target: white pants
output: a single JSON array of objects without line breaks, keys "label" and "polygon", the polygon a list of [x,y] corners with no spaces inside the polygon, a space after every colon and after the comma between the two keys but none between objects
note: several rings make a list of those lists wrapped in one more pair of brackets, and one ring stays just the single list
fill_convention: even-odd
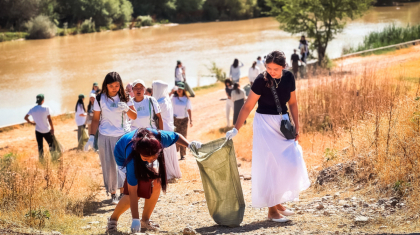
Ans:
[{"label": "white pants", "polygon": [[233,101],[231,99],[227,99],[226,102],[226,112],[227,126],[230,126],[230,113],[231,109],[233,112],[233,106],[234,108]]}]

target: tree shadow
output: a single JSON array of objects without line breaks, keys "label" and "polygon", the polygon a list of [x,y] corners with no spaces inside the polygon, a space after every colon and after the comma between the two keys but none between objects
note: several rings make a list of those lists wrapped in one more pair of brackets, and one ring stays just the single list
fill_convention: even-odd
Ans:
[{"label": "tree shadow", "polygon": [[88,216],[94,214],[103,214],[111,212],[116,208],[104,209],[109,206],[111,202],[111,198],[100,201],[91,201],[85,204],[85,207],[83,211],[83,216]]},{"label": "tree shadow", "polygon": [[293,226],[296,224],[292,221],[291,221],[284,223],[278,223],[271,221],[265,220],[267,221],[262,221],[254,222],[247,224],[243,226],[235,227],[231,227],[216,225],[196,229],[197,232],[201,234],[219,234],[226,233],[224,234],[233,233],[244,233],[253,231],[261,228],[282,227],[286,227]]}]

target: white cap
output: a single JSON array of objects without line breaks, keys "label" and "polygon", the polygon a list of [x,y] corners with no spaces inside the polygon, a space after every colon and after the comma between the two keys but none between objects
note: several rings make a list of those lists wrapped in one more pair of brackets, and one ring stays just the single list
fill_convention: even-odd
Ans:
[{"label": "white cap", "polygon": [[135,80],[132,84],[132,87],[134,87],[138,84],[141,84],[146,88],[145,82],[143,80],[139,79]]},{"label": "white cap", "polygon": [[96,94],[95,93],[91,93],[90,96],[91,97],[96,98]]}]

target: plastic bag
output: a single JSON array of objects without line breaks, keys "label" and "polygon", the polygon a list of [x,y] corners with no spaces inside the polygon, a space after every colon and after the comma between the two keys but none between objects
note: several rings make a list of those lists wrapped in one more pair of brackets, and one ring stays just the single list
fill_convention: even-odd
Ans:
[{"label": "plastic bag", "polygon": [[53,140],[53,145],[51,149],[50,150],[51,160],[54,161],[58,160],[62,155],[63,152],[65,151],[63,146],[59,143],[55,135],[52,136]]},{"label": "plastic bag", "polygon": [[79,141],[78,145],[77,150],[79,150],[83,151],[84,149],[85,144],[86,144],[89,139],[89,135],[88,137],[86,130],[84,128],[82,131],[82,134],[79,140]]}]

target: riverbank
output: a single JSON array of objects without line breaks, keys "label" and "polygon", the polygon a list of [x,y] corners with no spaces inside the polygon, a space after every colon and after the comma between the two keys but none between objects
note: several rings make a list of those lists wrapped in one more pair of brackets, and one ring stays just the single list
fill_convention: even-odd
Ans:
[{"label": "riverbank", "polygon": [[[278,234],[282,233],[303,234],[322,234],[334,232],[349,234],[364,233],[400,233],[420,231],[418,208],[420,208],[416,199],[417,177],[415,168],[408,174],[402,167],[409,166],[408,161],[397,168],[381,170],[387,164],[391,167],[395,159],[405,159],[415,156],[416,152],[411,152],[413,156],[389,158],[387,162],[375,161],[378,171],[367,167],[363,159],[373,160],[370,150],[359,143],[365,141],[361,134],[371,135],[373,121],[371,115],[376,115],[376,106],[371,106],[369,112],[363,111],[356,112],[366,114],[363,119],[356,118],[351,122],[347,122],[351,116],[339,116],[347,113],[353,114],[354,106],[369,107],[369,103],[362,103],[373,95],[375,101],[381,94],[384,100],[388,97],[389,93],[366,93],[362,85],[370,88],[373,83],[385,91],[389,87],[403,84],[412,90],[403,90],[406,102],[401,104],[393,117],[405,120],[404,116],[412,105],[415,80],[408,82],[398,78],[411,78],[419,75],[420,45],[387,54],[360,58],[356,57],[340,61],[332,72],[332,76],[325,75],[297,81],[298,96],[301,107],[301,119],[304,124],[300,144],[302,146],[312,186],[301,194],[300,202],[285,204],[297,212],[290,223],[282,224],[265,221],[267,209],[256,209],[251,207],[251,180],[241,180],[247,207],[242,227],[230,228],[217,226],[208,214],[197,165],[189,153],[186,161],[180,161],[183,178],[176,183],[169,185],[167,194],[161,196],[154,213],[152,219],[160,224],[162,233],[178,233],[188,226],[203,234]],[[96,196],[85,204],[78,204],[83,210],[81,215],[69,212],[61,214],[51,210],[51,220],[46,222],[45,231],[59,231],[64,234],[104,234],[106,221],[115,206],[109,206],[109,198],[104,192],[93,187],[96,183],[103,184],[97,154],[78,152],[73,148],[77,145],[74,119],[70,117],[56,122],[57,139],[68,149],[64,158],[70,179],[77,183],[70,190],[69,194],[78,197],[75,187],[82,191]],[[206,142],[224,136],[226,129],[224,93],[223,86],[204,90],[192,99],[194,126],[188,130],[188,139]],[[0,155],[4,157],[11,152],[23,164],[37,161],[36,145],[32,126],[24,126],[0,134]],[[252,141],[252,114],[234,141],[240,174],[251,177]],[[0,212],[0,226],[14,231],[29,232],[23,218],[27,208],[23,207],[21,213],[15,213],[12,222],[8,217],[11,213]],[[129,210],[119,220],[119,234],[127,234],[131,223],[131,218]],[[399,196],[390,182],[393,172],[401,172],[401,185],[395,188],[403,191],[407,188],[407,193]],[[357,128],[352,132],[340,125],[339,118]],[[37,206],[48,207],[48,198],[45,194],[38,202]],[[319,97],[325,97],[325,102],[316,102],[311,105],[326,104],[319,106],[309,106],[308,101],[318,101]],[[364,151],[347,155],[343,152],[353,153],[352,143]],[[407,185],[404,176],[412,174],[411,188]],[[46,186],[46,177],[40,177],[40,190]],[[357,83],[363,73],[367,74],[363,83]],[[331,125],[339,127],[333,132],[325,128]],[[384,148],[382,136],[378,143],[379,150]],[[333,118],[331,122],[321,118],[327,116]],[[386,129],[386,122],[381,122],[380,128]],[[391,81],[400,81],[405,83],[385,83]],[[66,189],[70,184],[71,180],[66,180]],[[318,179],[324,179],[325,183],[319,184]],[[244,86],[247,82],[244,77],[241,82]],[[320,121],[310,125],[309,120]],[[387,172],[389,179],[381,177]],[[313,125],[320,129],[309,130]],[[401,125],[396,127],[402,132]],[[329,177],[321,178],[324,173]],[[389,183],[391,187],[382,187]],[[383,129],[378,134],[386,133]],[[73,172],[80,172],[75,177]],[[391,139],[392,143],[399,139]],[[140,201],[140,209],[144,204]],[[348,164],[355,161],[356,165]]]}]

